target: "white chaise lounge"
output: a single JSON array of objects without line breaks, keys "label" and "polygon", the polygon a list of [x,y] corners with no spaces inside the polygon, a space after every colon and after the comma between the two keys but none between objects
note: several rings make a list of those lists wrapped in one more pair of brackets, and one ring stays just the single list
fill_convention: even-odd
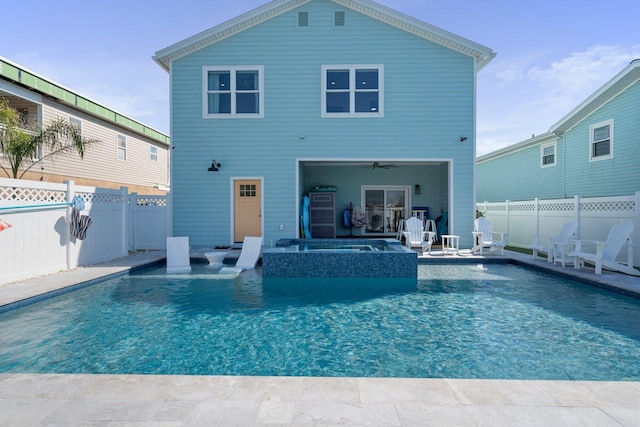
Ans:
[{"label": "white chaise lounge", "polygon": [[188,273],[191,271],[190,260],[189,236],[185,237],[166,237],[167,247],[166,252],[167,256],[166,261],[166,272],[169,274],[175,274]]},{"label": "white chaise lounge", "polygon": [[241,253],[234,267],[224,267],[218,272],[222,274],[238,274],[244,270],[253,269],[256,265],[260,255],[263,241],[262,237],[246,236],[243,241]]}]

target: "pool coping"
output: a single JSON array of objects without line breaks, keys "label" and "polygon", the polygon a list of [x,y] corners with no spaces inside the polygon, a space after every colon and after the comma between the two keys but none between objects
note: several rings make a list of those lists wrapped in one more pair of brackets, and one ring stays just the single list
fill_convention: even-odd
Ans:
[{"label": "pool coping", "polygon": [[[181,425],[223,425],[227,426],[266,425],[292,426],[297,425],[405,426],[428,425],[546,425],[581,426],[617,425],[640,426],[640,382],[433,379],[391,378],[252,377],[138,375],[0,374],[0,410],[4,421],[13,426],[50,425],[100,425],[123,424],[176,426]],[[10,294],[19,301],[40,295],[48,297],[54,292],[73,289],[165,261],[164,251],[134,254],[121,260],[6,285],[0,286],[0,302]],[[589,269],[565,271],[525,255],[506,251],[504,256],[472,256],[461,251],[461,256],[419,256],[420,264],[450,262],[481,263],[512,262],[564,274],[597,286],[608,286],[640,294],[640,279],[608,272],[597,278]],[[191,254],[193,263],[204,263],[203,250]],[[22,287],[23,293],[14,292]]]}]

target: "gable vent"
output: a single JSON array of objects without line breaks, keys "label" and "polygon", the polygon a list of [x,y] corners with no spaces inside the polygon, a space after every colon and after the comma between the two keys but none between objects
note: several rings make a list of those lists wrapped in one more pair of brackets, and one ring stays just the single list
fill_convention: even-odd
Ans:
[{"label": "gable vent", "polygon": [[298,26],[301,27],[308,27],[309,25],[309,12],[299,12],[298,15]]},{"label": "gable vent", "polygon": [[345,26],[345,12],[343,11],[337,11],[335,12],[335,16],[334,23],[335,21],[335,26]]}]

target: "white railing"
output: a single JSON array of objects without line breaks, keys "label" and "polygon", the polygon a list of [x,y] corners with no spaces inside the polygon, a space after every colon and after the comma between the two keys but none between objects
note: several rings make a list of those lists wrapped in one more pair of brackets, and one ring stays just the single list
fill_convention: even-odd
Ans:
[{"label": "white railing", "polygon": [[[167,196],[140,196],[134,193],[128,194],[126,186],[117,190],[75,185],[72,180],[62,184],[23,180],[0,178],[0,218],[13,226],[0,233],[0,284],[6,283],[120,258],[128,255],[129,251],[164,249],[167,233]],[[75,237],[70,232],[72,201],[76,196],[83,200],[84,207],[79,214],[92,218],[83,241]]]},{"label": "white railing", "polygon": [[578,237],[582,239],[595,240],[605,240],[610,229],[613,225],[625,220],[631,220],[634,224],[634,230],[632,234],[632,240],[634,247],[634,266],[640,266],[640,252],[637,247],[640,240],[640,191],[633,195],[627,196],[596,197],[584,198],[579,196],[569,199],[562,199],[518,201],[488,202],[477,203],[477,210],[492,222],[494,230],[509,233],[507,244],[516,247],[526,248],[531,244],[533,235],[540,234],[552,236],[558,234],[563,224],[575,220],[579,221]]}]

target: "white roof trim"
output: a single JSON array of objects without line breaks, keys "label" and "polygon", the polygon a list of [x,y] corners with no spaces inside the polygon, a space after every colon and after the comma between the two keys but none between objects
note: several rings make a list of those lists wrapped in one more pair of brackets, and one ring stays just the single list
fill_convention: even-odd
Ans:
[{"label": "white roof trim", "polygon": [[[472,57],[476,59],[478,71],[488,63],[495,55],[491,49],[394,10],[381,5],[370,0],[330,0],[336,3],[438,44]],[[152,57],[163,68],[169,72],[170,62],[270,19],[313,0],[275,0],[262,6],[161,50]]]},{"label": "white roof trim", "polygon": [[517,143],[502,148],[487,154],[480,156],[476,158],[476,164],[483,163],[483,162],[501,157],[535,146],[551,141],[558,140],[558,135],[550,132],[546,132],[539,135]]}]

